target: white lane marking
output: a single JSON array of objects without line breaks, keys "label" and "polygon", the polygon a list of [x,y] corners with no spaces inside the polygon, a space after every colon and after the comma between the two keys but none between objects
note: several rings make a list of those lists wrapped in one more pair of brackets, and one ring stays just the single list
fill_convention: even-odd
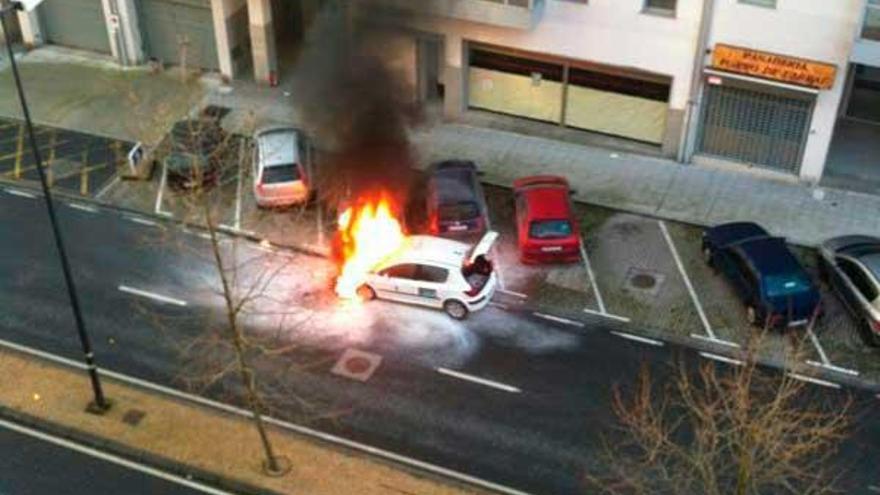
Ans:
[{"label": "white lane marking", "polygon": [[816,378],[793,372],[789,372],[788,375],[792,378],[802,381],[807,382],[814,384],[831,388],[840,389],[841,387],[839,384],[824,380]]},{"label": "white lane marking", "polygon": [[513,393],[522,393],[519,388],[508,385],[498,382],[482,378],[442,367],[435,368],[439,373],[486,386]]},{"label": "white lane marking", "polygon": [[[466,474],[375,447],[285,421],[269,416],[264,416],[266,422],[293,432],[359,451],[405,465],[413,467],[509,495],[532,495],[527,492],[521,491]],[[249,419],[253,417],[250,411],[192,394],[103,368],[98,368],[99,374],[118,381],[186,401]],[[88,369],[84,363],[1,339],[1,346],[81,370]]]},{"label": "white lane marking", "polygon": [[118,174],[114,178],[99,191],[94,195],[95,199],[99,199],[107,193],[111,189],[120,182],[120,178]]},{"label": "white lane marking", "polygon": [[712,339],[717,339],[713,331],[689,277],[686,271],[664,221],[660,220],[658,222],[662,233],[670,249],[676,264],[692,300],[697,310],[701,321],[706,332]]},{"label": "white lane marking", "polygon": [[727,346],[735,348],[740,348],[741,346],[737,343],[713,337],[697,334],[691,334],[690,337],[693,338],[713,343]]},{"label": "white lane marking", "polygon": [[71,203],[67,203],[69,207],[75,209],[86,212],[93,213],[98,213],[99,210],[96,207],[79,203],[69,202]]},{"label": "white lane marking", "polygon": [[711,353],[703,352],[698,353],[703,357],[709,359],[718,361],[739,366],[745,364],[740,360],[732,358]]},{"label": "white lane marking", "polygon": [[588,275],[589,280],[596,296],[599,312],[604,315],[607,311],[601,293],[599,289],[586,251],[584,245],[583,239],[580,239],[579,247],[583,262]]},{"label": "white lane marking", "polygon": [[55,436],[27,427],[2,419],[0,419],[0,427],[70,450],[107,462],[121,466],[131,470],[136,471],[173,483],[184,486],[205,493],[215,495],[232,495],[232,492],[225,491],[176,475],[165,472],[144,464],[136,462]]},{"label": "white lane marking", "polygon": [[145,219],[140,217],[130,216],[124,216],[125,219],[130,221],[136,223],[147,226],[159,228],[161,227],[159,224],[151,220]]},{"label": "white lane marking", "polygon": [[533,312],[533,315],[547,320],[578,327],[582,328],[586,326],[584,323],[557,316],[547,314],[538,312]]},{"label": "white lane marking", "polygon": [[625,339],[660,347],[664,346],[664,342],[652,339],[623,332],[611,331],[611,333]]},{"label": "white lane marking", "polygon": [[826,364],[819,362],[811,360],[807,360],[807,364],[814,366],[819,367],[833,371],[853,376],[859,376],[860,372],[852,369],[838,366],[831,364]]},{"label": "white lane marking", "polygon": [[509,295],[523,299],[527,299],[528,295],[518,292],[509,290],[502,288],[500,288],[496,290],[501,293]]},{"label": "white lane marking", "polygon": [[596,316],[604,317],[626,323],[631,322],[630,318],[613,314],[596,311],[588,308],[584,308],[582,312]]},{"label": "white lane marking", "polygon": [[869,485],[868,488],[869,491],[876,493],[880,493],[880,487]]},{"label": "white lane marking", "polygon": [[158,301],[183,307],[187,306],[187,302],[179,299],[139,289],[134,288],[124,285],[119,285],[118,288],[119,291],[151,299]]},{"label": "white lane marking", "polygon": [[806,331],[813,345],[817,351],[821,360],[823,366],[827,366],[832,365],[824,350],[820,344],[815,334],[812,329],[808,324]]},{"label": "white lane marking", "polygon": [[32,193],[16,189],[10,188],[4,188],[5,192],[11,195],[32,199],[36,199],[37,195]]}]

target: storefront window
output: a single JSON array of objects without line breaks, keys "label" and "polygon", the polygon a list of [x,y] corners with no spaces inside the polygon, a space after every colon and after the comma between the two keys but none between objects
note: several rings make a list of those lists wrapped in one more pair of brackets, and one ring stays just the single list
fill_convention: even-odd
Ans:
[{"label": "storefront window", "polygon": [[880,41],[880,0],[868,0],[866,13],[861,36],[866,39]]},{"label": "storefront window", "polygon": [[645,12],[651,12],[667,14],[671,14],[675,12],[677,0],[645,0]]}]

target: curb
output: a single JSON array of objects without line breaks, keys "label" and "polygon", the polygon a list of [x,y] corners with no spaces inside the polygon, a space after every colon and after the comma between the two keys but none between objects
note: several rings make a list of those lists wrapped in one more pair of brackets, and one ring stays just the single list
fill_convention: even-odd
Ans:
[{"label": "curb", "polygon": [[242,495],[284,495],[279,492],[271,491],[213,472],[198,468],[132,447],[113,440],[43,419],[8,407],[0,404],[0,417],[12,422],[38,430],[98,450],[129,460],[137,462],[174,475]]}]

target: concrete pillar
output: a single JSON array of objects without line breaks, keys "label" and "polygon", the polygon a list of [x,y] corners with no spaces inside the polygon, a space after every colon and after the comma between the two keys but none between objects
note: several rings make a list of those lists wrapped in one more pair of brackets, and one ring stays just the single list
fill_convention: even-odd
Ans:
[{"label": "concrete pillar", "polygon": [[270,83],[270,77],[273,73],[277,78],[277,59],[272,12],[271,0],[248,0],[248,11],[252,58],[255,81],[263,83]]},{"label": "concrete pillar", "polygon": [[466,47],[460,35],[448,34],[445,38],[443,78],[444,90],[444,117],[450,120],[457,120],[465,109],[468,88],[467,67],[463,62],[466,58]]},{"label": "concrete pillar", "polygon": [[111,52],[120,64],[128,66],[142,64],[145,58],[138,14],[133,0],[103,0],[105,17],[107,21],[108,33],[110,40]]},{"label": "concrete pillar", "polygon": [[39,15],[39,8],[30,12],[18,11],[17,14],[23,42],[26,47],[31,48],[42,45],[44,41]]},{"label": "concrete pillar", "polygon": [[219,67],[223,77],[227,80],[235,78],[238,72],[234,54],[235,48],[238,44],[238,26],[236,20],[240,11],[246,7],[246,0],[211,0],[212,16]]}]

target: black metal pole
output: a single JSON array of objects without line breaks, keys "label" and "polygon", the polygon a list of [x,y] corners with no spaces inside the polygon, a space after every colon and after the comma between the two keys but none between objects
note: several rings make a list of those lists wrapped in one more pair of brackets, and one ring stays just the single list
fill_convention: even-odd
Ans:
[{"label": "black metal pole", "polygon": [[110,404],[104,396],[100,380],[98,375],[90,340],[86,331],[74,282],[71,272],[62,237],[58,224],[50,190],[47,183],[46,176],[36,140],[25,97],[14,55],[8,35],[5,14],[19,9],[21,5],[14,1],[9,7],[5,7],[0,10],[0,22],[8,53],[29,139],[41,184],[57,250],[61,263],[72,310],[74,315],[75,321],[94,395],[94,401],[88,405],[87,411],[100,414],[110,409]]}]

